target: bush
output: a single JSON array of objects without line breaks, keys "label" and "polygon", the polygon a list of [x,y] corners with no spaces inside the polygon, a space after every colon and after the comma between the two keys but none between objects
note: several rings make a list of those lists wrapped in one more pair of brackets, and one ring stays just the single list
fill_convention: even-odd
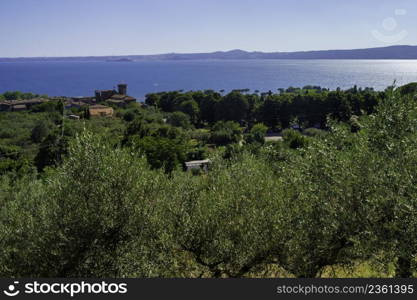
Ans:
[{"label": "bush", "polygon": [[186,160],[188,161],[195,160],[203,160],[207,158],[207,154],[208,150],[207,147],[199,145],[198,145],[194,147],[187,152]]},{"label": "bush", "polygon": [[136,116],[136,114],[135,113],[131,111],[127,111],[127,112],[123,114],[123,118],[126,122],[130,122],[134,120]]},{"label": "bush", "polygon": [[415,96],[417,93],[417,84],[416,82],[412,82],[412,83],[407,84],[400,87],[398,89],[401,94],[401,95],[405,96],[408,95]]},{"label": "bush", "polygon": [[167,123],[173,126],[177,127],[181,127],[184,129],[190,129],[192,126],[189,115],[186,114],[182,112],[176,111],[178,112],[174,112],[168,115],[167,119]]},{"label": "bush", "polygon": [[137,149],[146,155],[147,160],[150,166],[154,169],[158,169],[163,168],[166,173],[170,173],[181,165],[185,162],[186,158],[187,149],[185,144],[181,140],[177,139],[172,139],[164,137],[153,137],[149,136],[141,139],[137,139],[134,144],[136,149]]},{"label": "bush", "polygon": [[249,133],[246,137],[246,141],[249,143],[255,143],[264,144],[265,142],[265,137],[268,130],[268,127],[263,124],[259,123],[261,124],[255,124],[251,129]]},{"label": "bush", "polygon": [[34,143],[38,143],[42,142],[45,137],[48,136],[49,132],[49,127],[46,123],[41,121],[32,129],[31,135],[31,139]]},{"label": "bush", "polygon": [[308,143],[308,139],[305,137],[299,132],[295,130],[291,129],[287,129],[282,131],[282,135],[285,143],[291,148],[293,149],[297,149],[306,147]]},{"label": "bush", "polygon": [[242,131],[238,123],[231,121],[223,122],[225,121],[219,121],[213,126],[211,134],[211,142],[216,144],[217,145],[225,145],[233,143],[237,143],[240,142],[241,138]]},{"label": "bush", "polygon": [[322,137],[326,136],[327,132],[323,130],[315,128],[308,128],[302,131],[305,136],[312,137]]},{"label": "bush", "polygon": [[210,137],[211,135],[209,130],[203,129],[197,129],[190,132],[190,138],[193,139],[197,140],[201,143],[206,144],[210,142]]}]

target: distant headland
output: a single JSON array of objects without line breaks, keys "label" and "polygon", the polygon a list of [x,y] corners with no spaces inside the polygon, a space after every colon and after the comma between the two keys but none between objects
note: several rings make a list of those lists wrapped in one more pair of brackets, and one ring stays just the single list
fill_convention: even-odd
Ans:
[{"label": "distant headland", "polygon": [[131,62],[134,60],[127,58],[109,58],[111,59],[107,59],[106,62]]},{"label": "distant headland", "polygon": [[208,60],[212,59],[221,60],[238,60],[261,59],[417,59],[417,46],[403,45],[374,48],[343,50],[330,50],[310,51],[288,52],[260,52],[258,51],[250,52],[242,50],[220,51],[208,53],[172,53],[164,54],[142,55],[106,56],[65,57],[29,57],[7,58],[0,58],[0,62],[20,62],[24,61],[31,62],[37,62],[60,61],[64,62],[79,61],[98,61],[125,62],[153,60]]}]

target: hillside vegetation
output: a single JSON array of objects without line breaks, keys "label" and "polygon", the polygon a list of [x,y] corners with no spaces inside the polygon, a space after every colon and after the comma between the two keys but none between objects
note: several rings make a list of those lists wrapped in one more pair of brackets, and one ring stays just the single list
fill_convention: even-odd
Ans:
[{"label": "hillside vegetation", "polygon": [[[0,277],[312,277],[333,276],[413,277],[417,275],[417,104],[414,93],[390,87],[383,93],[370,90],[328,91],[312,87],[259,95],[236,91],[224,96],[214,92],[167,93],[148,95],[146,108],[132,106],[118,111],[115,119],[65,120],[58,112],[37,112],[1,113],[0,143]],[[209,172],[184,172],[182,167],[185,160],[211,158]],[[280,132],[283,142],[270,143],[263,141],[268,132]]]}]

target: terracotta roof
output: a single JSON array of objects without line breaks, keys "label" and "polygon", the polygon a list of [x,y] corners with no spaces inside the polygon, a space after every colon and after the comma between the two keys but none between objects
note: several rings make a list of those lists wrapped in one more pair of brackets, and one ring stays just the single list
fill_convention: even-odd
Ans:
[{"label": "terracotta roof", "polygon": [[123,99],[127,96],[124,95],[117,94],[113,95],[110,99],[117,100],[125,100]]},{"label": "terracotta roof", "polygon": [[134,101],[137,99],[130,96],[118,94],[116,94],[114,95],[109,99],[117,100],[130,101]]}]

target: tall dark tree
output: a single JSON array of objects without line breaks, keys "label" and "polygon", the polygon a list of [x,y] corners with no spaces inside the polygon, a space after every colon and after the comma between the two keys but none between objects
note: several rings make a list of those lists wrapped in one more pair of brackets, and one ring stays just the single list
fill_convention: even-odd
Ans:
[{"label": "tall dark tree", "polygon": [[226,95],[221,101],[217,103],[216,110],[217,114],[221,120],[228,120],[237,122],[241,123],[246,119],[248,112],[249,108],[249,104],[245,96],[239,92],[234,91]]}]

